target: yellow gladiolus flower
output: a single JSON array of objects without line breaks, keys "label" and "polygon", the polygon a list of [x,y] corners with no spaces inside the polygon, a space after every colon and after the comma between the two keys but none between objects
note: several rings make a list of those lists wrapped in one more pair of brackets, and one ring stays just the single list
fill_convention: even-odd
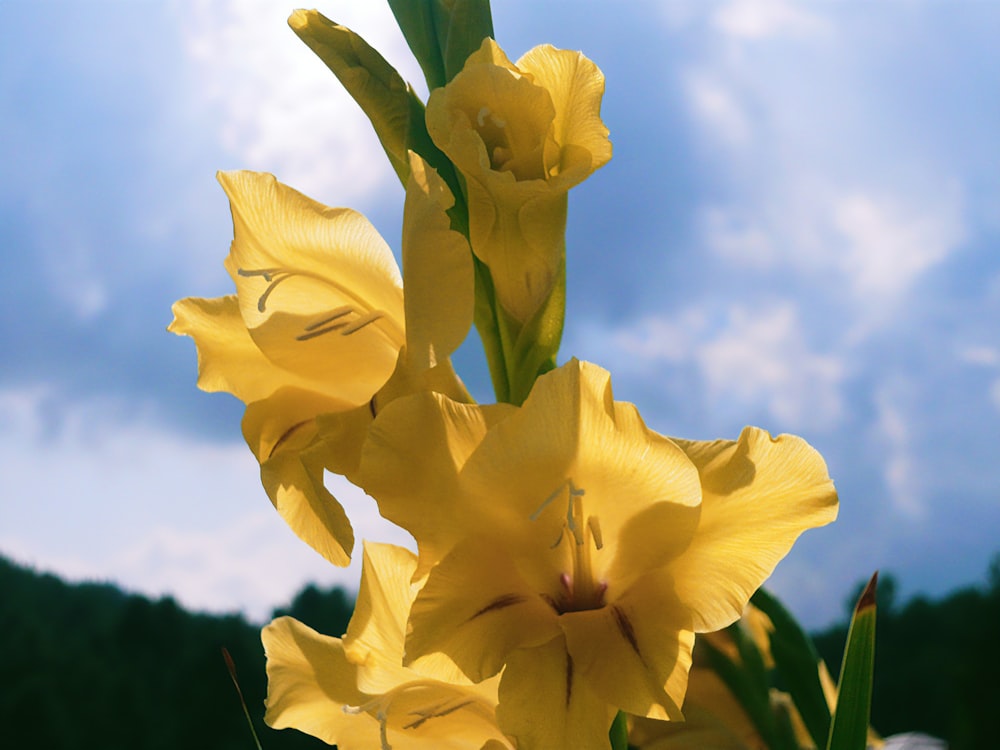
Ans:
[{"label": "yellow gladiolus flower", "polygon": [[607,371],[575,360],[541,377],[523,406],[482,407],[456,403],[439,394],[426,393],[395,400],[376,419],[362,454],[357,481],[378,501],[382,514],[413,533],[420,551],[420,574],[429,574],[413,605],[405,650],[408,661],[438,652],[448,655],[472,680],[483,680],[503,671],[497,717],[521,748],[606,747],[608,729],[616,710],[659,719],[680,719],[695,632],[716,631],[739,617],[749,598],[805,529],[833,521],[838,500],[822,458],[800,438],[747,428],[737,441],[693,442],[668,439],[648,429],[633,405],[613,400]]},{"label": "yellow gladiolus flower", "polygon": [[599,116],[605,81],[598,67],[580,53],[556,49],[547,45],[534,48],[513,65],[493,39],[485,39],[481,48],[469,57],[462,71],[442,88],[432,91],[425,111],[428,131],[437,146],[453,161],[465,178],[468,198],[471,244],[476,256],[489,267],[499,302],[511,317],[523,325],[550,295],[564,264],[567,191],[611,159],[609,134]]},{"label": "yellow gladiolus flower", "polygon": [[497,678],[474,685],[445,657],[434,656],[419,660],[410,667],[402,667],[406,618],[419,585],[410,583],[417,564],[414,554],[393,545],[365,544],[362,581],[355,612],[344,639],[326,637],[288,616],[276,619],[261,631],[267,658],[268,689],[265,720],[272,728],[295,728],[338,746],[355,750],[411,750],[446,748],[453,750],[500,750],[513,747],[496,725]]},{"label": "yellow gladiolus flower", "polygon": [[193,336],[199,350],[199,386],[206,391],[228,391],[247,404],[242,432],[261,465],[261,480],[272,502],[294,532],[335,565],[348,565],[354,540],[347,514],[323,485],[324,468],[346,474],[356,462],[367,428],[379,406],[392,398],[427,386],[460,398],[464,392],[447,359],[471,326],[473,285],[471,261],[466,240],[449,229],[445,212],[453,199],[436,174],[414,155],[404,214],[404,252],[413,300],[403,301],[403,280],[389,247],[363,215],[349,209],[327,207],[278,182],[272,175],[249,172],[220,173],[219,179],[231,202],[235,235],[225,265],[236,286],[237,294],[215,299],[188,298],[175,303],[171,332]]}]

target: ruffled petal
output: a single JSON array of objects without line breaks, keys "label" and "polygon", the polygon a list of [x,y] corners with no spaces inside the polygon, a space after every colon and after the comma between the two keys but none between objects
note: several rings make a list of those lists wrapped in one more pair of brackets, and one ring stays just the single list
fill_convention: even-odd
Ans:
[{"label": "ruffled petal", "polygon": [[344,712],[343,706],[359,706],[369,699],[354,687],[356,668],[346,659],[339,639],[322,635],[290,617],[282,617],[274,620],[262,630],[261,635],[267,659],[268,694],[266,702],[265,722],[274,729],[295,728],[329,743],[365,750],[381,750],[379,722],[367,714],[353,715]]},{"label": "ruffled petal", "polygon": [[191,336],[195,342],[198,354],[198,387],[210,392],[222,391],[231,393],[245,403],[264,399],[282,386],[308,383],[274,364],[263,355],[249,334],[241,316],[236,295],[211,299],[197,298],[182,299],[174,304],[172,310],[175,317],[167,329],[175,334]]},{"label": "ruffled petal", "polygon": [[737,441],[694,442],[677,441],[698,468],[702,478],[703,494],[701,521],[691,544],[671,567],[678,598],[692,611],[695,632],[716,631],[738,619],[753,592],[760,586],[803,531],[832,522],[838,513],[837,495],[822,457],[802,439],[788,434],[773,439],[767,432],[748,426]]},{"label": "ruffled petal", "polygon": [[546,167],[552,177],[565,182],[567,188],[581,181],[610,160],[612,153],[608,130],[600,118],[600,108],[605,86],[604,76],[598,67],[580,52],[556,49],[550,45],[541,45],[530,50],[516,63],[519,69],[532,75],[536,83],[548,91],[554,104],[553,137],[559,151],[547,159]]}]

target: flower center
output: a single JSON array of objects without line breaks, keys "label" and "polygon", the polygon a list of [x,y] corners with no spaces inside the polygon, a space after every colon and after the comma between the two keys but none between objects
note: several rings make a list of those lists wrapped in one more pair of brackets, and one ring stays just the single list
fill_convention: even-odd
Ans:
[{"label": "flower center", "polygon": [[491,168],[496,171],[503,171],[509,168],[509,164],[514,156],[506,128],[506,121],[495,114],[486,106],[482,106],[476,116],[476,130],[480,136],[485,146],[491,162]]},{"label": "flower center", "polygon": [[603,608],[607,582],[595,580],[592,562],[592,551],[600,551],[603,547],[603,539],[599,517],[585,514],[583,498],[586,494],[584,488],[577,488],[572,479],[567,479],[552,493],[529,518],[536,521],[547,507],[565,494],[566,509],[565,518],[557,539],[551,546],[553,550],[558,549],[564,541],[571,546],[570,569],[561,573],[559,583],[559,594],[550,602],[559,613]]}]

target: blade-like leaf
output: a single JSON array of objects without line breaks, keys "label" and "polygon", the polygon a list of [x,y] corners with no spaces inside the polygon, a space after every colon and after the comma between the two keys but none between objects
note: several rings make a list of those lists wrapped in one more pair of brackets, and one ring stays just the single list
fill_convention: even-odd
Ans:
[{"label": "blade-like leaf", "polygon": [[390,7],[409,46],[424,73],[430,91],[444,86],[461,70],[470,54],[479,48],[485,38],[494,36],[489,0],[388,0]]},{"label": "blade-like leaf", "polygon": [[866,746],[869,724],[873,677],[876,615],[876,593],[877,571],[861,595],[855,608],[849,630],[838,688],[837,706],[833,717],[827,750],[863,750]]},{"label": "blade-like leaf", "polygon": [[[770,750],[794,750],[794,746],[787,743],[786,736],[777,725],[770,701],[769,689],[758,668],[734,662],[722,651],[717,648],[707,639],[703,639],[698,642],[698,648],[707,653],[708,663],[735,698],[754,726],[760,736]],[[736,640],[739,651],[745,655],[756,648],[751,639],[743,637],[738,622],[725,630]],[[762,664],[760,653],[750,661]]]},{"label": "blade-like leaf", "polygon": [[818,666],[820,660],[812,641],[794,618],[774,596],[762,589],[754,594],[750,602],[767,615],[774,627],[770,640],[772,656],[784,687],[791,696],[816,747],[823,747],[829,735],[831,718],[830,712],[820,679]]},{"label": "blade-like leaf", "polygon": [[461,71],[468,57],[480,47],[486,37],[494,38],[494,33],[489,0],[439,0],[434,4],[436,25],[446,81],[450,81]]},{"label": "blade-like leaf", "polygon": [[429,91],[446,84],[445,67],[435,25],[435,10],[436,0],[387,0],[398,25],[424,74]]},{"label": "blade-like leaf", "polygon": [[354,32],[329,20],[317,11],[295,10],[289,18],[289,26],[320,58],[336,76],[370,119],[377,135],[395,171],[405,186],[409,175],[408,146],[424,155],[414,140],[422,140],[419,133],[413,133],[414,126],[423,132],[424,146],[430,143],[423,120],[423,105],[394,68],[373,48]]}]

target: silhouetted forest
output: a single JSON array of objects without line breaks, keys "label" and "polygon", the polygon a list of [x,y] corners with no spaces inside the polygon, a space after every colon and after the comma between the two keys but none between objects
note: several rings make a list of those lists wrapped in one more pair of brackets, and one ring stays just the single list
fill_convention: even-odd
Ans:
[{"label": "silhouetted forest", "polygon": [[[67,584],[50,575],[41,575],[0,559],[0,746],[86,750],[208,748],[219,750],[252,750],[254,744],[220,652],[226,646],[235,661],[241,686],[264,750],[326,747],[323,743],[294,731],[271,731],[261,721],[266,684],[259,627],[238,616],[212,616],[188,613],[168,597],[155,601],[102,584]],[[1000,557],[991,567],[987,585],[962,589],[937,602],[918,597],[902,605],[896,602],[892,577],[881,579],[872,723],[883,735],[917,729],[949,740],[952,750],[996,747],[1000,725]],[[324,633],[339,634],[345,631],[353,602],[341,589],[321,590],[309,585],[276,614],[290,614]],[[836,677],[846,633],[846,624],[815,635],[817,647]]]}]

